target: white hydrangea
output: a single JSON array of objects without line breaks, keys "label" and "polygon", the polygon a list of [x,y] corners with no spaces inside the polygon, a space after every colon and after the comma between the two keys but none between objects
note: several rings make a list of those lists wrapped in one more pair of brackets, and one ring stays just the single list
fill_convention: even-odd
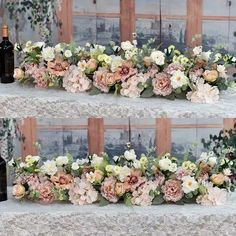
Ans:
[{"label": "white hydrangea", "polygon": [[134,45],[129,41],[124,41],[126,42],[121,42],[121,48],[125,51],[126,51],[130,50],[134,48]]}]

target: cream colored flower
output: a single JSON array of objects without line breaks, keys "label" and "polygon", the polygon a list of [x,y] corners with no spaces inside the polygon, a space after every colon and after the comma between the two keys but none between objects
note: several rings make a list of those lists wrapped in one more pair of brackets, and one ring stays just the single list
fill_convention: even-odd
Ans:
[{"label": "cream colored flower", "polygon": [[75,171],[79,169],[79,164],[77,162],[73,162],[71,167],[73,171],[74,169]]},{"label": "cream colored flower", "polygon": [[134,48],[134,45],[129,41],[124,41],[126,42],[121,42],[121,48],[125,51],[130,50]]},{"label": "cream colored flower", "polygon": [[184,176],[182,179],[183,182],[182,185],[184,193],[187,194],[194,191],[198,188],[199,184],[198,183],[193,177],[189,176]]},{"label": "cream colored flower", "polygon": [[221,173],[217,174],[213,174],[211,177],[211,179],[212,183],[219,186],[223,184],[225,180],[225,176]]},{"label": "cream colored flower", "polygon": [[178,70],[178,71],[175,72],[170,79],[171,80],[171,84],[174,89],[176,89],[182,87],[184,85],[188,85],[189,81],[188,77],[186,76],[185,76],[184,72]]},{"label": "cream colored flower", "polygon": [[68,164],[69,160],[67,156],[59,156],[56,158],[56,162],[57,166],[61,166],[66,165]]},{"label": "cream colored flower", "polygon": [[47,48],[43,48],[42,52],[42,56],[44,60],[48,62],[49,61],[53,61],[55,58],[55,53],[54,48],[50,47],[45,47]]},{"label": "cream colored flower", "polygon": [[126,150],[124,154],[125,159],[129,161],[134,161],[136,159],[136,155],[134,150],[132,149],[130,150]]},{"label": "cream colored flower", "polygon": [[99,157],[98,155],[94,154],[92,157],[91,166],[95,167],[96,168],[97,168],[101,165],[103,161],[103,157]]},{"label": "cream colored flower", "polygon": [[20,81],[20,80],[24,79],[25,74],[23,70],[19,68],[15,68],[17,69],[14,69],[14,75],[13,76],[15,79]]},{"label": "cream colored flower", "polygon": [[15,185],[14,184],[12,191],[12,195],[17,199],[22,199],[25,195],[26,194],[25,187],[23,185],[19,184]]},{"label": "cream colored flower", "polygon": [[46,160],[48,161],[44,162],[43,166],[41,167],[41,171],[46,174],[51,176],[56,174],[56,173],[58,170],[56,165],[56,161],[52,160]]},{"label": "cream colored flower", "polygon": [[156,50],[158,51],[153,51],[150,56],[153,62],[157,63],[155,64],[160,66],[164,65],[165,61],[165,54],[163,52]]},{"label": "cream colored flower", "polygon": [[71,50],[67,50],[64,52],[64,56],[67,58],[68,58],[72,57],[72,53]]},{"label": "cream colored flower", "polygon": [[200,55],[202,52],[202,46],[196,46],[193,50],[194,56]]}]

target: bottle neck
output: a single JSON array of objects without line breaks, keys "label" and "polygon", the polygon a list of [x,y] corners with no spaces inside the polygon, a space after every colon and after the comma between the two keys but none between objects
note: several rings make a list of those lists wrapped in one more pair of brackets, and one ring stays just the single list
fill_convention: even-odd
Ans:
[{"label": "bottle neck", "polygon": [[9,37],[5,37],[7,36],[3,37],[3,41],[8,41],[9,39]]}]

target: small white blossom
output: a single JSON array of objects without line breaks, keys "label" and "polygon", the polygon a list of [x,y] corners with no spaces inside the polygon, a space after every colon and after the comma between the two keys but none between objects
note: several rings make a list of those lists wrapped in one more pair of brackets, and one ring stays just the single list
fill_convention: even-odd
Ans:
[{"label": "small white blossom", "polygon": [[202,52],[202,46],[198,46],[193,49],[194,56],[200,55]]},{"label": "small white blossom", "polygon": [[170,79],[171,80],[171,84],[174,89],[176,89],[182,87],[183,85],[187,85],[189,82],[189,80],[187,76],[185,76],[184,72],[183,72],[179,70],[175,72]]},{"label": "small white blossom", "polygon": [[73,171],[74,170],[78,170],[79,169],[79,165],[78,162],[73,162],[71,167]]},{"label": "small white blossom", "polygon": [[68,164],[69,160],[67,156],[59,156],[56,158],[56,162],[57,166],[62,166]]},{"label": "small white blossom", "polygon": [[227,168],[223,170],[223,172],[225,176],[229,176],[233,174],[232,173],[230,169],[228,168]]},{"label": "small white blossom", "polygon": [[68,58],[72,57],[72,53],[71,50],[67,50],[64,52],[64,56],[67,58]]},{"label": "small white blossom", "polygon": [[130,161],[134,161],[136,159],[136,155],[134,150],[132,149],[130,150],[125,151],[124,156],[126,160]]},{"label": "small white blossom", "polygon": [[51,61],[55,59],[55,55],[54,48],[51,47],[47,47],[43,49],[42,52],[42,56],[45,61]]},{"label": "small white blossom", "polygon": [[155,64],[162,66],[160,65],[164,65],[165,61],[165,54],[163,52],[159,51],[153,51],[150,56],[153,62],[157,63]]},{"label": "small white blossom", "polygon": [[125,51],[126,51],[130,50],[134,48],[134,46],[130,41],[126,41],[121,43],[121,48]]}]

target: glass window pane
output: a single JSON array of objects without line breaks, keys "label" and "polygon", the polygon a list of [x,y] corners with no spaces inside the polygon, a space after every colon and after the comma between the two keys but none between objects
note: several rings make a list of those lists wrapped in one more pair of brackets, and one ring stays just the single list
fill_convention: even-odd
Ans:
[{"label": "glass window pane", "polygon": [[93,0],[85,0],[87,1],[81,0],[73,0],[73,11],[76,12],[87,13],[96,12],[96,4],[94,4]]},{"label": "glass window pane", "polygon": [[225,0],[204,0],[203,3],[203,15],[206,16],[227,16],[231,15],[232,16],[236,16],[236,1],[231,1],[231,5],[229,8],[229,1]]},{"label": "glass window pane", "polygon": [[84,46],[87,42],[94,43],[96,42],[96,17],[88,16],[75,16],[73,20],[73,24],[74,40],[78,45]]},{"label": "glass window pane", "polygon": [[96,23],[97,27],[97,37],[96,41],[98,44],[107,45],[111,40],[118,43],[120,40],[120,33],[119,18],[112,18],[98,17]]},{"label": "glass window pane", "polygon": [[207,48],[205,49],[210,49],[214,46],[221,45],[223,45],[227,51],[228,49],[230,53],[236,54],[236,21],[229,21],[231,22],[225,21],[218,21],[204,20],[203,23],[203,45]]},{"label": "glass window pane", "polygon": [[159,0],[148,0],[148,2],[144,0],[136,0],[135,3],[135,11],[137,15],[137,13],[140,14],[155,14],[159,13],[159,11],[160,7],[159,9],[160,3],[159,5]]},{"label": "glass window pane", "polygon": [[97,12],[100,13],[120,13],[120,0],[97,0],[96,9],[97,7]]},{"label": "glass window pane", "polygon": [[[164,20],[162,23],[162,48],[164,48],[170,45],[171,44],[173,44],[181,50],[185,48],[185,38],[186,22],[183,20]],[[136,31],[138,35],[138,37],[137,37],[139,45],[141,45],[147,42],[149,38],[154,38],[156,39],[158,44],[160,43],[160,22],[159,20],[149,19],[137,19],[136,24]]]}]

